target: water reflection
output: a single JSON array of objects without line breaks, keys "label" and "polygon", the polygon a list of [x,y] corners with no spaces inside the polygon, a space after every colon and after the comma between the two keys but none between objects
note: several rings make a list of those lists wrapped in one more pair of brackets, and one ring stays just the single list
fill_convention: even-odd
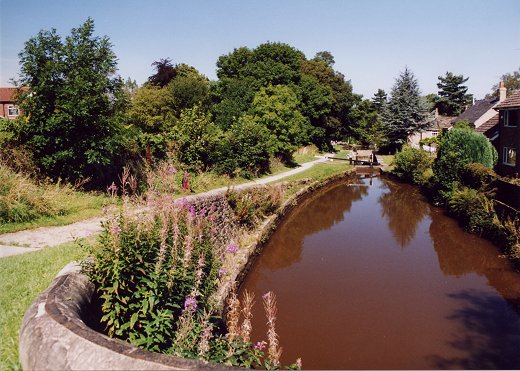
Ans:
[{"label": "water reflection", "polygon": [[383,180],[384,189],[389,190],[380,196],[379,201],[381,208],[381,216],[387,219],[389,228],[395,240],[401,248],[405,248],[415,236],[418,224],[429,214],[429,205],[422,201],[418,202],[422,197],[416,188],[405,184],[401,184],[388,180]]},{"label": "water reflection", "polygon": [[[337,184],[320,192],[293,211],[275,233],[244,282],[242,288],[254,292],[258,300],[267,291],[274,290],[278,300],[278,317],[277,328],[284,350],[283,363],[289,363],[301,355],[305,367],[314,369],[398,369],[463,368],[519,368],[520,330],[520,318],[517,304],[520,293],[520,278],[507,261],[499,257],[497,249],[487,241],[466,233],[439,209],[429,206],[415,188],[388,180],[373,178],[373,187]],[[252,340],[265,340],[265,318],[260,305],[254,307]],[[359,180],[367,184],[369,179]]]},{"label": "water reflection", "polygon": [[458,308],[446,319],[456,322],[457,331],[453,333],[449,345],[461,351],[463,355],[452,357],[446,357],[435,355],[429,357],[433,367],[440,369],[520,369],[520,353],[518,347],[520,340],[520,323],[518,316],[506,302],[496,295],[474,290],[464,290],[447,296],[458,302]]},{"label": "water reflection", "polygon": [[475,235],[463,232],[455,220],[444,215],[443,209],[438,208],[432,208],[429,232],[439,263],[440,269],[447,275],[460,277],[467,274],[474,273],[486,277],[490,285],[496,289],[501,295],[516,306],[520,306],[520,282],[518,274],[514,271],[508,259],[497,257],[497,250],[491,244]]},{"label": "water reflection", "polygon": [[[263,253],[263,264],[267,267],[274,270],[287,267],[300,260],[304,239],[312,234],[329,229],[334,225],[340,222],[344,219],[344,215],[350,211],[353,203],[362,199],[368,192],[367,186],[351,186],[341,183],[325,190],[319,191],[311,197],[307,199],[282,222],[278,229],[284,231],[284,234],[278,233],[273,235],[266,248],[266,253]],[[281,246],[275,254],[268,254],[269,246]]]}]

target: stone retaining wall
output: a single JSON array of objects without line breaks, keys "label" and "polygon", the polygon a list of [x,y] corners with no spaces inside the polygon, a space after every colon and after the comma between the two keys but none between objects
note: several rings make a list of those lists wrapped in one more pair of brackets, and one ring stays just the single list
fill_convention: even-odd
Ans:
[{"label": "stone retaining wall", "polygon": [[[123,341],[111,338],[92,329],[83,322],[84,310],[88,308],[94,292],[94,285],[81,273],[78,265],[71,264],[59,274],[48,288],[36,298],[26,313],[23,321],[19,339],[19,356],[23,369],[28,370],[38,369],[65,370],[89,369],[98,370],[102,369],[155,370],[226,369],[231,370],[235,368],[146,351]],[[231,277],[240,282],[245,277],[255,258],[260,252],[282,218],[310,193],[332,182],[352,176],[352,172],[331,178],[325,181],[312,183],[286,201],[277,214],[269,218],[256,233],[254,243],[243,249],[244,258]],[[217,218],[221,233],[232,233],[235,226],[231,210],[224,193],[190,198],[186,200],[198,210],[215,208],[221,213]],[[217,293],[217,300],[222,307],[233,286],[230,282]]]}]

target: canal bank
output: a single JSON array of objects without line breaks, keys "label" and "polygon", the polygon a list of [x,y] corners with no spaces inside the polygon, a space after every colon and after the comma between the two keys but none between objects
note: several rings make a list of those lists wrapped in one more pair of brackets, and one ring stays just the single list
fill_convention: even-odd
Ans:
[{"label": "canal bank", "polygon": [[[130,344],[110,338],[89,328],[85,323],[83,317],[92,299],[93,288],[86,277],[74,270],[64,273],[53,282],[49,288],[34,301],[25,316],[20,335],[20,357],[23,367],[29,369],[37,368],[82,369],[87,363],[91,368],[100,369],[112,368],[120,369],[132,366],[141,369],[155,369],[159,368],[176,369],[206,368],[212,366],[200,361],[188,360],[144,351]],[[330,183],[351,176],[351,174],[342,174],[319,182],[302,182],[302,189],[287,199],[281,209],[282,214],[290,210],[309,193]],[[268,220],[262,227],[251,247],[251,252],[257,251],[257,246],[266,240],[276,225],[275,220]],[[237,276],[244,275],[249,258],[243,260],[244,265],[237,265]],[[221,291],[222,302],[229,289]],[[193,200],[189,200],[196,207],[200,206]]]}]

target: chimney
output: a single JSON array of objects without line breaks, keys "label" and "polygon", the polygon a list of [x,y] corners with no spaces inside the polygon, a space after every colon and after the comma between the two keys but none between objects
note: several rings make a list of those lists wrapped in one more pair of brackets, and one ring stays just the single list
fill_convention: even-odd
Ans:
[{"label": "chimney", "polygon": [[500,81],[499,86],[498,92],[499,98],[499,102],[501,102],[505,100],[506,98],[507,89],[506,88],[503,81]]}]

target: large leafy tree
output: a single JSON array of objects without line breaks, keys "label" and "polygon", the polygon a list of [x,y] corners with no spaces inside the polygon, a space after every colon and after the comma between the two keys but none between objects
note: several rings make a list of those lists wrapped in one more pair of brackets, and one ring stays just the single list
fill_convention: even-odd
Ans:
[{"label": "large leafy tree", "polygon": [[413,73],[407,68],[404,70],[396,80],[391,92],[391,96],[383,112],[383,120],[390,146],[398,148],[405,144],[409,136],[426,128],[430,123],[426,120],[427,113],[422,100],[421,100],[418,82]]},{"label": "large leafy tree", "polygon": [[270,85],[297,85],[300,78],[300,66],[305,57],[303,53],[287,44],[267,42],[252,50],[245,47],[238,48],[226,55],[219,57],[217,64],[217,74],[219,81],[215,89],[216,104],[214,110],[216,121],[222,128],[228,128],[250,109],[255,94],[263,87]]},{"label": "large leafy tree", "polygon": [[323,138],[315,136],[314,141],[318,146],[323,147],[322,143],[328,143],[330,146],[330,139],[341,139],[342,137],[355,134],[350,129],[354,119],[351,115],[353,107],[361,102],[361,96],[353,93],[350,81],[346,80],[344,75],[332,69],[334,61],[332,55],[328,52],[320,52],[311,60],[302,62],[301,70],[303,75],[307,75],[315,78],[322,85],[330,89],[330,98],[326,97],[330,102],[330,108],[327,112],[323,112],[323,116],[317,121],[311,121],[316,128],[316,133],[323,132]]},{"label": "large leafy tree", "polygon": [[376,104],[369,100],[364,100],[353,108],[351,115],[353,122],[350,129],[355,138],[365,145],[370,145],[377,149],[385,143],[385,134],[383,124]]},{"label": "large leafy tree", "polygon": [[26,42],[23,51],[19,54],[21,69],[19,84],[30,88],[21,97],[21,106],[26,116],[27,124],[22,126],[21,139],[34,153],[34,157],[43,173],[55,179],[60,178],[72,181],[82,178],[91,177],[94,184],[108,182],[120,170],[116,165],[116,158],[121,158],[124,152],[122,140],[122,114],[127,102],[122,80],[116,74],[117,60],[108,38],[94,36],[94,21],[90,18],[79,27],[72,29],[71,34],[62,40],[55,30],[41,31],[37,35]]},{"label": "large leafy tree", "polygon": [[438,95],[440,97],[437,99],[436,106],[439,110],[440,114],[451,116],[457,116],[464,111],[465,107],[472,102],[473,97],[471,94],[467,94],[468,87],[463,84],[469,80],[462,75],[456,75],[451,72],[446,72],[446,76],[438,76],[439,82],[437,85],[439,89]]},{"label": "large leafy tree", "polygon": [[286,160],[291,158],[291,154],[298,146],[307,142],[309,133],[311,129],[310,125],[307,120],[298,109],[298,100],[296,95],[288,86],[282,85],[269,86],[262,89],[254,96],[252,111],[250,115],[246,115],[247,119],[265,127],[269,130],[268,146],[270,154],[281,157],[282,159]]}]

